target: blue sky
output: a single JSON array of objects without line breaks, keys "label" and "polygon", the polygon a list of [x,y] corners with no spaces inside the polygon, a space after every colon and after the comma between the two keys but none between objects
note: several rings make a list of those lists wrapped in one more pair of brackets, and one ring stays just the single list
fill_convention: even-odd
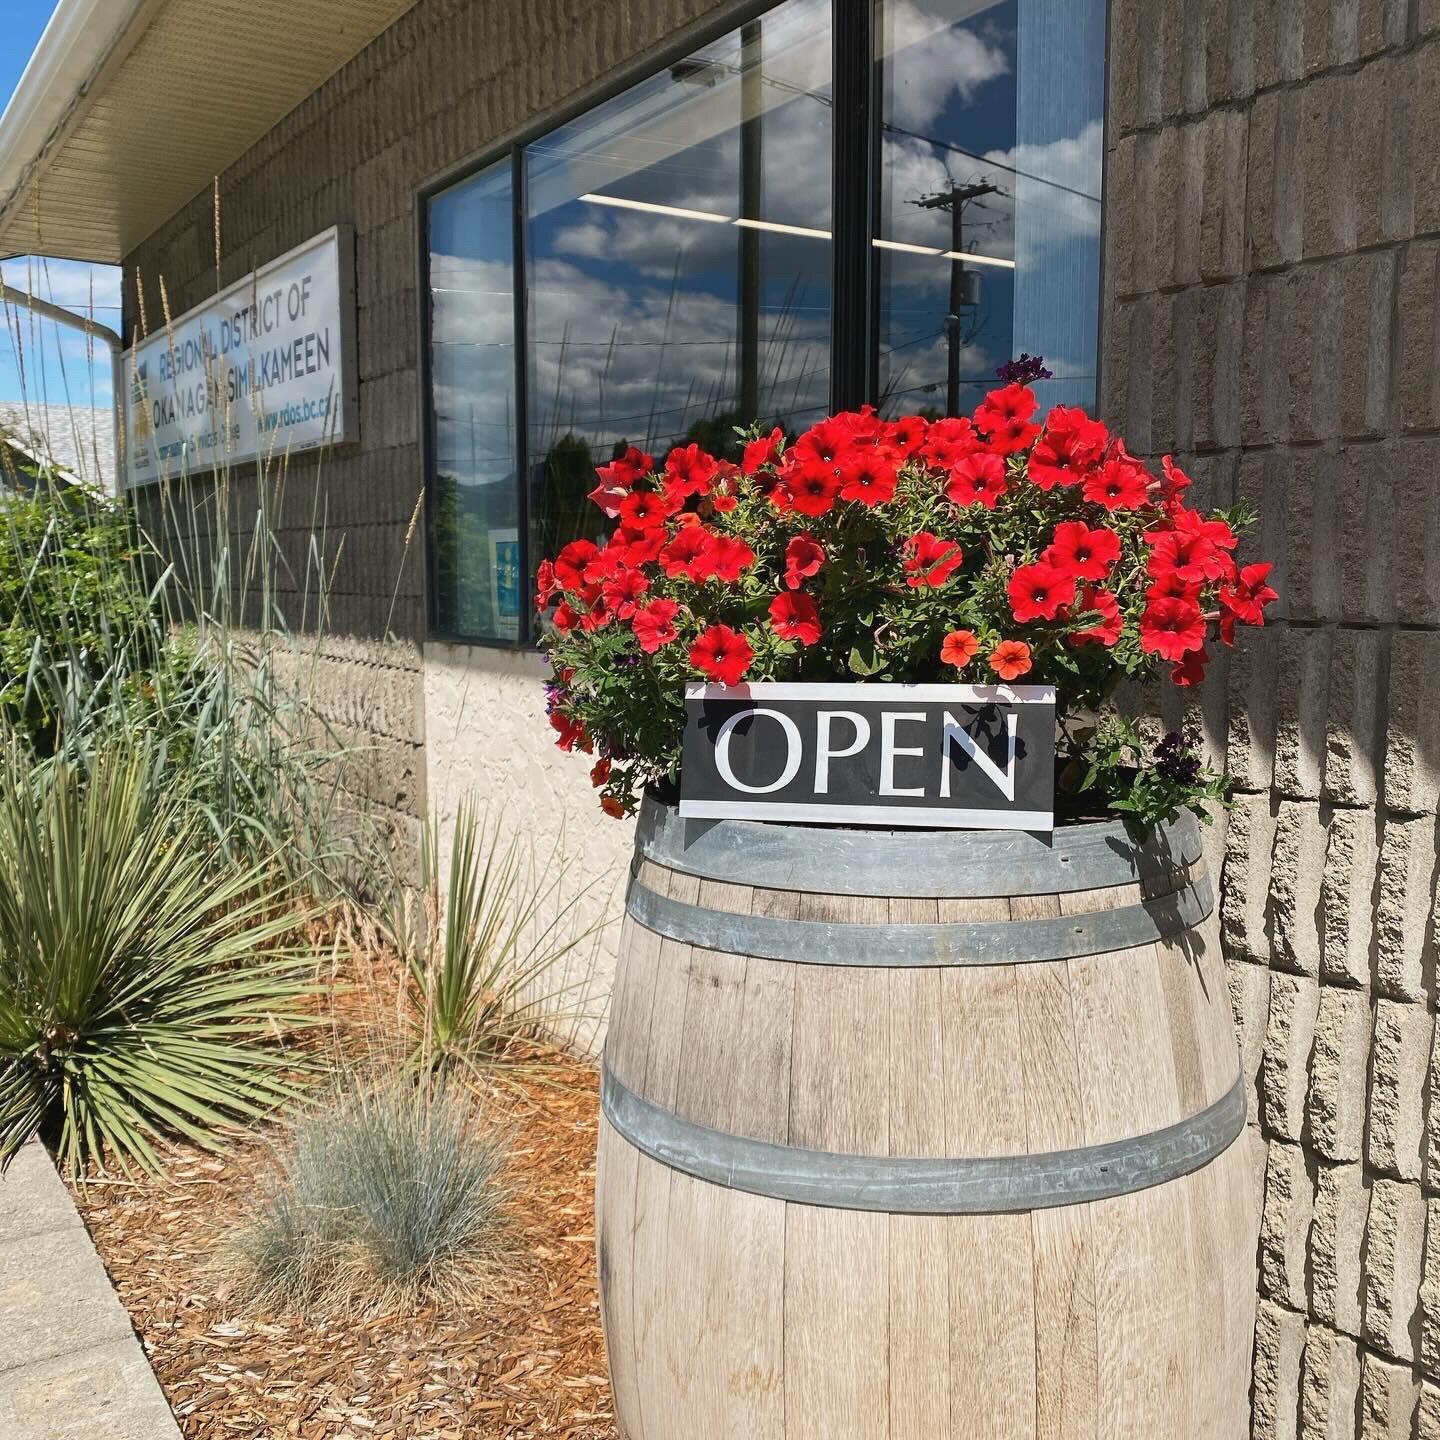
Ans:
[{"label": "blue sky", "polygon": [[[111,399],[109,355],[104,345],[96,346],[93,366],[87,364],[86,337],[6,308],[3,314],[5,334],[0,340],[0,404],[22,399],[75,406],[108,405]],[[91,305],[92,284],[95,319],[118,330],[120,277],[118,269],[61,261],[20,258],[0,263],[3,282],[83,313]],[[0,44],[0,110],[7,104],[54,8],[54,0],[4,0],[4,44]]]}]

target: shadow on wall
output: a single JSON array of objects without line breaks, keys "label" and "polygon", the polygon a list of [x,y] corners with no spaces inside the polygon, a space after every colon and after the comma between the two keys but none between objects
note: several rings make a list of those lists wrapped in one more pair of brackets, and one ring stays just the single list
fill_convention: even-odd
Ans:
[{"label": "shadow on wall", "polygon": [[572,1008],[580,1012],[562,1037],[582,1054],[598,1055],[604,1036],[604,1016],[614,975],[628,868],[634,839],[634,821],[614,821],[600,811],[583,757],[564,753],[550,744],[542,687],[550,668],[538,654],[429,642],[424,648],[424,692],[428,810],[441,829],[442,865],[446,865],[458,805],[468,792],[492,817],[498,815],[533,848],[537,862],[559,865],[564,874],[556,899],[559,905],[579,895],[573,916],[576,927],[594,930],[567,958],[559,985],[575,987]]}]

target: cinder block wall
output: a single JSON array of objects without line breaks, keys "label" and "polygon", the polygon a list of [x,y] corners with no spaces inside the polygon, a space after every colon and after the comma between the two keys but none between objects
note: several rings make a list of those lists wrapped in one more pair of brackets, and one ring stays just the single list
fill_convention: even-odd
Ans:
[{"label": "cinder block wall", "polygon": [[1432,0],[1114,0],[1108,185],[1104,406],[1140,452],[1179,454],[1213,501],[1248,501],[1263,517],[1252,552],[1277,559],[1281,617],[1220,667],[1189,718],[1227,758],[1241,790],[1224,836],[1223,928],[1257,1127],[1266,1145],[1254,1399],[1256,1440],[1440,1437],[1440,1110],[1434,1115],[1436,812],[1440,767],[1440,6]]}]

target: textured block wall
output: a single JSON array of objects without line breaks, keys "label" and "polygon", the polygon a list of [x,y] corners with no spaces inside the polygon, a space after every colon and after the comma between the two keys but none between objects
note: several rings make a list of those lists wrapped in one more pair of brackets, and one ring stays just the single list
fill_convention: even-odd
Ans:
[{"label": "textured block wall", "polygon": [[1279,618],[1221,665],[1186,718],[1228,762],[1241,792],[1223,835],[1223,929],[1256,1126],[1265,1146],[1253,1432],[1257,1440],[1433,1440],[1440,1435],[1440,1110],[1430,1113],[1440,1062],[1435,1045],[1436,812],[1440,781],[1440,3],[1424,0],[1114,0],[1108,182],[1104,405],[1141,453],[1176,452],[1213,502],[1248,501],[1263,517],[1251,552],[1278,560]]}]

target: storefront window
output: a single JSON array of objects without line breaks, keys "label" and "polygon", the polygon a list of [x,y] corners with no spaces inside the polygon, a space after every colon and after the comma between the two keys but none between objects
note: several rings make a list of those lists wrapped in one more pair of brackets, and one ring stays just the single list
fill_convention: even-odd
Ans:
[{"label": "storefront window", "polygon": [[[434,629],[445,636],[530,644],[530,579],[541,556],[582,535],[598,538],[607,522],[587,499],[596,467],[633,444],[661,461],[674,445],[697,441],[718,453],[734,453],[736,428],[756,420],[797,432],[827,410],[868,396],[886,412],[967,410],[993,381],[995,366],[1023,351],[1042,354],[1055,377],[1041,386],[1043,403],[1094,404],[1097,366],[1105,0],[787,0],[429,200],[431,579]],[[840,16],[843,58],[833,54],[833,17]]]},{"label": "storefront window", "polygon": [[528,614],[519,527],[519,469],[516,459],[516,387],[512,167],[507,160],[432,198],[429,205],[429,265],[431,425],[430,526],[434,629],[443,634],[513,642],[521,640],[521,617]]},{"label": "storefront window", "polygon": [[586,499],[596,468],[632,444],[662,459],[673,446],[695,441],[720,454],[735,449],[734,426],[756,420],[802,428],[825,411],[829,400],[831,129],[829,0],[791,0],[526,148],[528,355],[527,445],[532,547],[541,554],[602,527],[603,517]]},{"label": "storefront window", "polygon": [[1039,387],[1044,404],[1093,405],[1096,381],[1104,90],[1105,0],[1007,0],[987,5],[968,0],[880,0],[877,47],[881,76],[880,211],[873,241],[878,265],[878,397],[884,411],[958,412],[971,409],[994,380],[995,366],[1023,352],[1042,355],[1055,378]]}]

